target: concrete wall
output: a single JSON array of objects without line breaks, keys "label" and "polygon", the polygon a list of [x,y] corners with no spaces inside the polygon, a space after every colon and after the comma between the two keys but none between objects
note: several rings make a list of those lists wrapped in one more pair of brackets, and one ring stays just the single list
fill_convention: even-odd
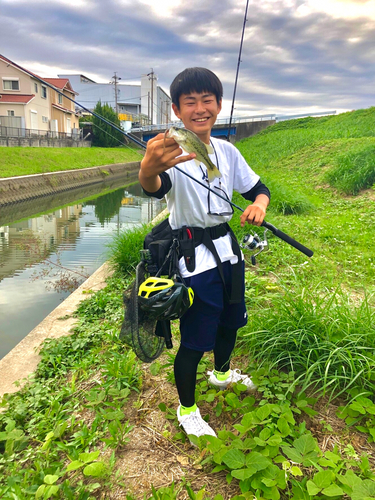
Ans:
[{"label": "concrete wall", "polygon": [[67,147],[91,147],[91,142],[86,140],[81,140],[79,141],[68,138],[47,138],[42,136],[38,137],[36,136],[31,138],[23,137],[8,137],[0,136],[0,147]]},{"label": "concrete wall", "polygon": [[[242,123],[235,123],[231,125],[231,131],[234,127],[236,130],[236,135],[230,135],[230,142],[234,143],[242,139],[255,135],[269,126],[275,124],[277,120],[266,120],[262,121],[258,121]],[[163,129],[149,131],[139,132],[132,132],[132,136],[133,135],[141,140],[146,140],[146,141],[160,133],[164,133],[166,128],[161,128]],[[226,137],[228,130],[228,124],[222,124],[218,125],[215,125],[213,129],[216,133],[215,132],[214,136],[218,136],[218,131],[223,130],[224,137]]]},{"label": "concrete wall", "polygon": [[263,121],[251,122],[243,123],[239,123],[235,124],[236,128],[236,135],[231,137],[231,142],[238,141],[245,138],[255,135],[269,126],[274,124],[277,122],[274,120],[267,120]]},{"label": "concrete wall", "polygon": [[32,199],[43,196],[48,196],[56,193],[94,184],[100,183],[111,178],[124,177],[138,172],[139,168],[140,162],[130,162],[130,163],[106,165],[84,169],[66,171],[0,179],[0,207],[19,202]]}]

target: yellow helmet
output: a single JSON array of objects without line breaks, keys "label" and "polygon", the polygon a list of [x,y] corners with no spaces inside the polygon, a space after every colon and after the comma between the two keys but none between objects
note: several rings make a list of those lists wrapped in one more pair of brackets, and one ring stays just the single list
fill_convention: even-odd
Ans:
[{"label": "yellow helmet", "polygon": [[180,282],[176,282],[170,279],[154,277],[150,277],[140,285],[138,293],[138,301],[140,306],[143,311],[157,319],[162,320],[166,320],[177,319],[181,317],[193,303],[194,293],[191,288]]}]

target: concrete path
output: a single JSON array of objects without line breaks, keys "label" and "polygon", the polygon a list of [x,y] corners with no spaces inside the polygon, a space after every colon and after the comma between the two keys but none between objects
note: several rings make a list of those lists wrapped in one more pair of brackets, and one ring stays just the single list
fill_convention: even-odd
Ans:
[{"label": "concrete path", "polygon": [[[40,360],[38,349],[43,341],[48,338],[58,338],[69,334],[77,319],[71,316],[81,301],[90,296],[82,292],[89,290],[98,291],[106,286],[105,278],[110,274],[109,265],[105,263],[76,290],[57,307],[17,345],[6,356],[0,360],[0,399],[6,393],[12,393],[16,391],[26,383],[28,377],[32,376]],[[15,386],[16,381],[20,381],[20,387]]]}]

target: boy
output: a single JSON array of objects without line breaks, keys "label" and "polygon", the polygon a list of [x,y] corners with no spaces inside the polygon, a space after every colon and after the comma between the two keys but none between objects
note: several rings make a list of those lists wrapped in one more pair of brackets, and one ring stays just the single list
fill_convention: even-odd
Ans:
[{"label": "boy", "polygon": [[186,284],[194,290],[194,302],[180,320],[181,344],[175,359],[174,368],[175,379],[180,402],[177,412],[178,421],[188,435],[216,435],[214,431],[201,417],[195,402],[195,391],[197,366],[204,353],[213,350],[215,369],[208,373],[211,384],[223,389],[230,383],[239,381],[247,386],[249,390],[254,390],[255,386],[249,377],[230,369],[230,357],[235,345],[237,330],[246,324],[247,317],[244,299],[244,265],[239,247],[227,224],[234,212],[229,204],[172,167],[176,165],[230,200],[235,189],[246,199],[252,201],[240,217],[242,227],[246,222],[258,226],[263,222],[270,197],[269,190],[249,167],[237,149],[231,143],[211,137],[211,130],[221,109],[223,92],[222,84],[215,74],[204,68],[188,68],[179,74],[172,83],[170,90],[174,113],[183,123],[186,129],[193,131],[204,143],[213,146],[214,154],[209,156],[222,175],[209,185],[206,168],[202,163],[199,167],[194,163],[195,153],[181,156],[182,150],[173,138],[167,138],[164,144],[164,134],[160,134],[149,141],[139,174],[139,180],[146,194],[158,198],[166,197],[171,228],[176,230],[186,226],[190,228],[204,228],[205,244],[195,240],[195,268],[188,270],[184,258],[179,261],[180,273]]}]

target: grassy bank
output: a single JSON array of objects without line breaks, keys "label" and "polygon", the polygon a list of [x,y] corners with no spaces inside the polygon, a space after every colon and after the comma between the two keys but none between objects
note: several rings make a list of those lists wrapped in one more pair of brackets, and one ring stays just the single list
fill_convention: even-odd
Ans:
[{"label": "grassy bank", "polygon": [[[122,292],[130,284],[146,228],[116,236],[111,246],[111,258],[115,271],[106,288],[86,299],[77,311],[78,325],[73,336],[45,342],[35,380],[17,394],[4,398],[5,409],[0,415],[0,497],[8,499],[51,498],[71,499],[118,498],[135,499],[258,500],[375,499],[374,451],[375,429],[374,377],[375,367],[374,257],[372,252],[375,224],[372,167],[375,112],[374,108],[332,117],[286,121],[238,144],[239,149],[272,190],[272,202],[266,220],[315,251],[311,260],[274,236],[269,236],[270,252],[259,255],[257,267],[246,267],[246,296],[250,323],[241,330],[233,364],[251,374],[259,389],[253,395],[246,394],[240,384],[221,392],[208,386],[205,373],[212,363],[212,355],[204,356],[199,368],[196,397],[203,416],[219,434],[193,449],[176,423],[175,411],[178,403],[172,371],[176,347],[150,365],[140,365],[130,351],[117,340],[123,316]],[[236,213],[231,223],[239,238],[243,233]],[[178,330],[174,328],[174,344],[178,345]],[[235,201],[244,207],[246,202],[239,197]]]},{"label": "grassy bank", "polygon": [[35,174],[65,170],[79,169],[111,164],[138,161],[143,157],[137,149],[132,147],[114,148],[41,148],[5,147],[1,148],[0,163],[0,177],[8,177]]}]

